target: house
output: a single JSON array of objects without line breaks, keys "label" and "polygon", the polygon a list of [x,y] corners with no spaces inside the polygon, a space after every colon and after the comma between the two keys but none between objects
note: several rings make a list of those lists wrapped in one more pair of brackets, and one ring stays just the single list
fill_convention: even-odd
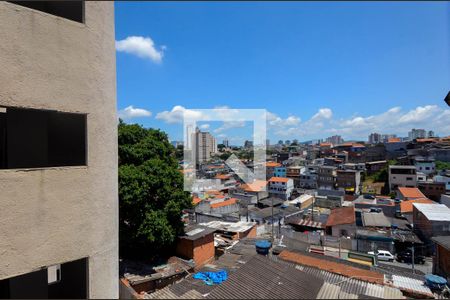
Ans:
[{"label": "house", "polygon": [[416,170],[415,166],[401,165],[389,165],[389,185],[390,191],[393,191],[399,187],[417,187],[417,179]]},{"label": "house", "polygon": [[204,226],[197,225],[186,227],[185,234],[179,236],[176,247],[176,251],[179,256],[186,259],[193,259],[197,268],[202,265],[214,259],[215,252],[214,243],[214,234],[215,230]]},{"label": "house", "polygon": [[354,207],[343,207],[332,209],[330,214],[326,223],[326,233],[335,237],[342,237],[340,236],[349,237],[353,237],[356,232],[356,224],[355,211]]},{"label": "house", "polygon": [[316,198],[312,195],[306,194],[304,194],[294,199],[289,201],[289,205],[292,205],[298,207],[303,210],[309,207],[314,203],[314,198]]},{"label": "house", "polygon": [[366,162],[366,169],[367,175],[371,175],[380,171],[386,167],[387,166],[387,162],[386,160],[382,160],[380,161],[376,161]]},{"label": "house", "polygon": [[263,199],[268,197],[269,195],[268,189],[267,186],[268,182],[264,180],[255,180],[251,183],[239,185],[236,190],[237,192],[256,196],[257,200]]},{"label": "house", "polygon": [[278,197],[284,200],[288,200],[289,199],[294,188],[293,180],[289,178],[281,177],[272,177],[268,182],[268,190],[270,195],[276,197]]},{"label": "house", "polygon": [[274,170],[274,177],[286,177],[286,167],[282,166],[280,167],[275,167]]},{"label": "house", "polygon": [[2,206],[0,213],[0,298],[119,298],[118,264],[118,159],[115,40],[114,29],[114,2],[99,2],[1,1],[0,6],[0,86],[0,179],[1,185],[0,202]]},{"label": "house", "polygon": [[377,196],[373,198],[368,198],[362,195],[353,201],[354,207],[360,209],[380,209],[388,217],[394,217],[398,209],[399,209],[396,204],[394,200],[387,197]]},{"label": "house", "polygon": [[423,198],[419,198],[411,200],[403,201],[400,202],[400,211],[403,216],[412,215],[413,211],[413,204],[416,203],[431,204],[435,204],[435,202],[425,197]]},{"label": "house", "polygon": [[247,237],[250,238],[256,238],[256,222],[247,222],[241,221],[235,222],[215,221],[211,221],[206,223],[201,223],[200,225],[208,228],[213,229],[216,234],[229,239],[234,240],[239,240]]},{"label": "house", "polygon": [[304,188],[310,189],[314,189],[317,188],[317,184],[318,176],[317,171],[312,168],[307,168],[300,174],[299,179],[299,187]]},{"label": "house", "polygon": [[448,280],[450,280],[450,235],[445,236],[437,236],[432,238],[433,243],[434,242],[436,250],[435,255],[433,258],[433,273],[442,276]]},{"label": "house", "polygon": [[314,202],[317,207],[328,208],[332,208],[341,207],[344,201],[345,191],[335,190],[318,189],[316,192],[315,198],[315,202]]},{"label": "house", "polygon": [[337,176],[336,178],[337,188],[346,192],[346,193],[353,194],[359,194],[360,192],[360,184],[361,172],[358,170],[346,169],[348,170],[337,170]]},{"label": "house", "polygon": [[294,187],[299,187],[300,185],[300,178],[301,174],[305,169],[305,167],[301,166],[289,166],[287,167],[286,168],[286,176],[283,177],[285,177],[293,179],[294,183]]},{"label": "house", "polygon": [[277,162],[269,161],[270,162],[266,162],[266,178],[270,178],[274,176],[275,172],[275,168],[283,166],[282,165],[282,164]]},{"label": "house", "polygon": [[362,218],[362,223],[363,227],[368,227],[386,229],[390,229],[391,225],[392,225],[389,219],[385,216],[383,212],[362,212],[361,216]]},{"label": "house", "polygon": [[446,171],[448,172],[443,172],[438,175],[436,175],[433,177],[433,181],[439,183],[443,183],[445,184],[445,188],[447,192],[450,192],[450,171]]},{"label": "house", "polygon": [[435,173],[435,160],[433,157],[429,157],[417,156],[414,159],[414,164],[416,168],[417,172],[421,172],[427,175],[427,176]]},{"label": "house", "polygon": [[318,171],[317,187],[320,189],[327,189],[331,190],[336,188],[336,172],[337,168],[332,166],[319,166]]},{"label": "house", "polygon": [[399,187],[397,191],[396,190],[397,197],[398,199],[403,200],[412,200],[422,198],[426,198],[426,196],[417,188],[403,187]]},{"label": "house", "polygon": [[413,222],[415,231],[424,242],[430,242],[431,237],[438,236],[443,236],[450,235],[450,208],[442,204],[433,204],[417,203],[413,203]]},{"label": "house", "polygon": [[423,181],[417,183],[418,189],[427,197],[435,201],[439,201],[441,197],[441,195],[446,193],[446,186],[444,182]]}]

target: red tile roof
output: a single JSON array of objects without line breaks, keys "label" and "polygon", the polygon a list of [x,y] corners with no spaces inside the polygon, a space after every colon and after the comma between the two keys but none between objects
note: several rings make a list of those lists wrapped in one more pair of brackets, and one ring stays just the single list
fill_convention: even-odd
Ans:
[{"label": "red tile roof", "polygon": [[211,203],[211,208],[216,208],[225,206],[232,205],[236,203],[237,203],[237,199],[235,198],[230,198],[230,199],[220,202],[212,204]]},{"label": "red tile roof", "polygon": [[275,162],[266,162],[266,167],[278,167],[283,166],[279,163]]},{"label": "red tile roof", "polygon": [[265,186],[267,185],[267,181],[261,180],[256,180],[252,183],[248,184],[242,184],[241,187],[244,190],[248,192],[257,192],[262,191]]},{"label": "red tile roof", "polygon": [[435,202],[427,198],[419,198],[417,199],[401,201],[400,206],[401,213],[412,213],[413,211],[413,203],[419,203],[430,204],[434,204]]},{"label": "red tile roof", "polygon": [[288,261],[302,265],[308,266],[349,277],[355,278],[367,282],[383,285],[384,283],[384,274],[374,271],[370,270],[362,269],[345,264],[301,254],[285,250],[280,253],[278,257],[283,260]]},{"label": "red tile roof", "polygon": [[215,179],[224,179],[222,180],[228,179],[232,176],[231,175],[221,174],[217,174],[215,177]]},{"label": "red tile roof", "polygon": [[268,181],[271,182],[282,182],[287,183],[289,180],[289,178],[281,177],[273,177]]},{"label": "red tile roof", "polygon": [[326,226],[332,226],[346,224],[351,224],[355,223],[355,213],[353,205],[352,207],[345,207],[333,209],[330,214],[327,221]]},{"label": "red tile roof", "polygon": [[426,198],[426,197],[418,188],[404,187],[398,187],[398,190],[401,195],[405,198],[407,199],[422,198]]},{"label": "red tile roof", "polygon": [[194,197],[192,203],[193,201],[194,206],[195,205],[201,202],[202,200],[198,197]]}]

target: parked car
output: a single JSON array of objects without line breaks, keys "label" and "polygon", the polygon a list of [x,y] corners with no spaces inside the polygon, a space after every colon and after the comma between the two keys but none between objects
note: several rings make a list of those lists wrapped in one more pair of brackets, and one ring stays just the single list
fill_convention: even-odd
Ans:
[{"label": "parked car", "polygon": [[[398,253],[396,258],[398,262],[411,263],[412,261],[412,254],[411,250],[406,250],[406,251]],[[417,264],[425,264],[425,257],[421,255],[415,254],[414,257],[414,263]]]},{"label": "parked car", "polygon": [[382,209],[380,208],[375,207],[371,207],[370,209],[370,213],[371,212],[381,213],[382,211]]},{"label": "parked car", "polygon": [[[390,261],[390,262],[394,261],[395,256],[388,251],[386,250],[378,250],[377,253],[377,259],[379,260],[386,261]],[[375,255],[374,251],[371,251],[367,253],[369,254],[372,255]]]}]

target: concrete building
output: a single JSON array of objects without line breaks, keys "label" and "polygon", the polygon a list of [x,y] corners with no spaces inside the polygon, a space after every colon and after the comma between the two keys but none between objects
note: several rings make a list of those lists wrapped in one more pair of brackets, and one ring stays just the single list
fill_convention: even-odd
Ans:
[{"label": "concrete building", "polygon": [[441,198],[441,194],[442,195],[446,193],[446,188],[445,183],[441,182],[434,182],[430,180],[431,181],[424,181],[420,182],[420,181],[417,183],[418,189],[428,198],[438,202]]},{"label": "concrete building", "polygon": [[333,145],[338,145],[344,143],[344,142],[343,138],[339,135],[336,135],[326,138],[326,142],[329,143],[331,143]]},{"label": "concrete building", "polygon": [[313,189],[317,188],[317,183],[318,177],[317,172],[313,169],[307,168],[309,169],[305,169],[304,172],[302,172],[299,178],[299,187],[304,188]]},{"label": "concrete building", "polygon": [[438,236],[446,236],[450,235],[450,208],[442,204],[413,203],[413,219],[414,229],[419,235],[422,240],[426,242],[430,241],[431,237]]},{"label": "concrete building", "polygon": [[286,177],[286,167],[282,166],[283,167],[275,167],[274,172],[274,176],[277,177]]},{"label": "concrete building", "polygon": [[347,170],[337,170],[337,175],[336,180],[338,189],[343,190],[348,193],[353,194],[359,194],[360,192],[361,175],[361,171],[357,170],[345,169]]},{"label": "concrete building", "polygon": [[415,129],[413,128],[408,134],[409,141],[410,140],[412,140],[420,138],[426,138],[426,131],[423,129]]},{"label": "concrete building", "polygon": [[431,238],[436,246],[436,253],[433,259],[433,274],[437,274],[442,276],[448,280],[450,280],[450,236],[439,236]]},{"label": "concrete building", "polygon": [[336,169],[338,168],[331,166],[320,166],[318,169],[318,174],[317,187],[321,189],[335,189],[336,185]]},{"label": "concrete building", "polygon": [[276,197],[278,197],[284,200],[288,200],[289,199],[294,188],[293,180],[289,178],[277,177],[272,177],[268,182],[268,190],[270,195]]},{"label": "concrete building", "polygon": [[354,237],[356,232],[356,222],[355,211],[354,207],[343,207],[339,208],[332,209],[326,223],[326,233],[335,237]]},{"label": "concrete building", "polygon": [[416,168],[415,166],[401,165],[390,165],[389,168],[389,185],[391,192],[399,187],[417,187],[417,181]]},{"label": "concrete building", "polygon": [[435,173],[435,159],[431,157],[427,157],[417,156],[414,160],[414,164],[416,168],[417,172],[421,172],[427,175],[428,176]]},{"label": "concrete building", "polygon": [[371,133],[368,138],[368,143],[371,144],[377,144],[382,142],[382,135],[378,133]]},{"label": "concrete building", "polygon": [[110,2],[33,2],[26,1],[22,3],[0,2],[0,68],[0,184],[2,208],[0,212],[0,282],[1,298],[118,298],[118,201],[116,83],[114,17],[114,4]]},{"label": "concrete building", "polygon": [[211,159],[211,154],[218,152],[217,151],[217,147],[215,138],[208,132],[202,132],[197,128],[193,135],[192,141],[193,143],[192,147],[196,165],[199,165]]}]

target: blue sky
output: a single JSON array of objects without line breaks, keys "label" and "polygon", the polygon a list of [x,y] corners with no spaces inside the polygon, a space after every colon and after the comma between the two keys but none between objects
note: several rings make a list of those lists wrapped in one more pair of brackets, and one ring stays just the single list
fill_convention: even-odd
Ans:
[{"label": "blue sky", "polygon": [[[182,139],[181,117],[183,112],[198,108],[207,109],[218,107],[268,109],[268,136],[272,142],[288,139],[306,140],[340,134],[346,139],[366,139],[369,132],[394,133],[404,137],[412,127],[430,129],[441,135],[450,135],[450,111],[443,101],[450,87],[450,4],[446,2],[322,2],[318,3],[300,2],[196,2],[192,3],[178,2],[116,2],[117,93],[119,114],[128,122],[163,129],[173,141]],[[216,134],[220,140],[226,136],[237,144],[248,138],[246,131],[237,127]],[[211,124],[210,129],[213,133],[216,128]]]}]

